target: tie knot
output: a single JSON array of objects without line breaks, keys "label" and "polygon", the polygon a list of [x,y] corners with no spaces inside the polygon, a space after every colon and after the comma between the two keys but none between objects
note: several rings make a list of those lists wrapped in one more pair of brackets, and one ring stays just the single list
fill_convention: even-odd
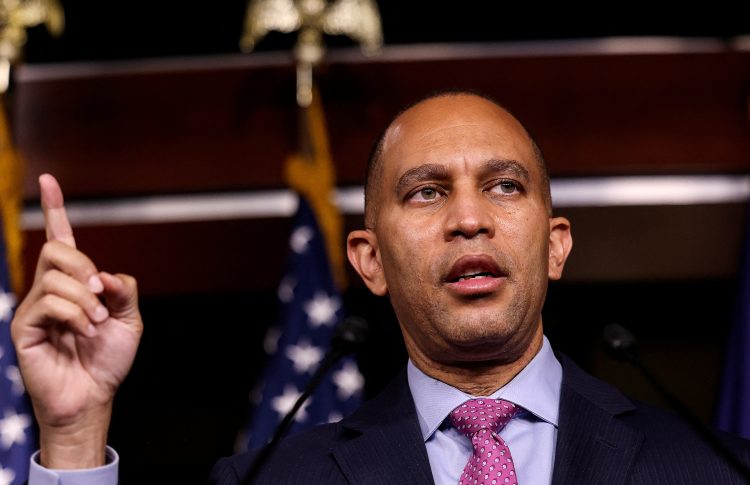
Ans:
[{"label": "tie knot", "polygon": [[477,432],[483,429],[488,429],[492,432],[498,432],[521,410],[511,402],[499,399],[471,399],[454,409],[450,414],[451,422],[456,429],[465,435],[470,437]]}]

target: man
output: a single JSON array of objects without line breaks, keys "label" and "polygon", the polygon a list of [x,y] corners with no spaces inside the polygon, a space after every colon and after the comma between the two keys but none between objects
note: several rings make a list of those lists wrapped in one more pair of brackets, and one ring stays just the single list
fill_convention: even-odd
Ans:
[{"label": "man", "polygon": [[[450,92],[428,97],[401,113],[386,130],[370,161],[366,186],[365,230],[353,231],[348,238],[348,258],[373,294],[388,296],[398,318],[410,359],[406,370],[383,393],[343,420],[285,440],[261,470],[256,483],[553,483],[744,483],[743,479],[679,421],[656,410],[629,401],[616,390],[584,373],[568,360],[554,355],[542,331],[541,312],[549,279],[559,279],[572,245],[569,221],[551,215],[549,183],[541,153],[522,125],[509,113],[490,99],[467,92]],[[50,241],[43,249],[34,286],[17,313],[12,332],[40,426],[41,450],[38,463],[47,468],[102,467],[84,473],[106,470],[105,439],[114,392],[130,367],[141,330],[132,278],[99,272],[90,260],[76,251],[59,190],[51,177],[40,179]],[[233,484],[246,480],[253,456],[240,455],[219,461],[212,474],[212,483]],[[746,443],[724,437],[747,461],[750,451]],[[34,463],[35,473],[53,474]],[[58,391],[73,386],[76,393]],[[117,459],[108,449],[109,461]]]}]

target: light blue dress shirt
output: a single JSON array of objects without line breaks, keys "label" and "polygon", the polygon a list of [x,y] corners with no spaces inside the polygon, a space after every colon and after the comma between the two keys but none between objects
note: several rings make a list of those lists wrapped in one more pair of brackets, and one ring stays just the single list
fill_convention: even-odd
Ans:
[{"label": "light blue dress shirt", "polygon": [[452,410],[467,400],[476,397],[502,398],[526,409],[507,424],[499,434],[509,447],[514,462],[519,485],[551,484],[558,424],[558,417],[562,376],[562,367],[555,357],[548,340],[544,336],[542,348],[526,367],[508,383],[490,396],[472,396],[424,374],[409,361],[407,371],[409,386],[416,406],[419,422],[436,485],[456,485],[463,470],[473,451],[470,440],[450,425],[450,421],[446,419]]},{"label": "light blue dress shirt", "polygon": [[118,482],[119,457],[113,448],[106,447],[106,465],[100,467],[89,469],[65,470],[55,470],[42,467],[39,463],[39,450],[31,456],[28,485],[116,485]]},{"label": "light blue dress shirt", "polygon": [[[501,398],[512,402],[526,410],[507,424],[500,434],[510,449],[515,465],[519,484],[551,484],[557,432],[562,369],[545,336],[542,348],[527,366],[511,381],[490,396],[475,396],[482,397]],[[432,472],[436,485],[456,485],[465,465],[473,452],[469,439],[449,425],[446,419],[453,408],[474,397],[424,374],[409,361],[407,368],[408,382],[417,410],[420,428],[425,442]],[[49,470],[38,464],[38,452],[32,455],[28,485],[117,485],[119,458],[113,448],[107,447],[107,465],[98,468],[83,470]]]}]

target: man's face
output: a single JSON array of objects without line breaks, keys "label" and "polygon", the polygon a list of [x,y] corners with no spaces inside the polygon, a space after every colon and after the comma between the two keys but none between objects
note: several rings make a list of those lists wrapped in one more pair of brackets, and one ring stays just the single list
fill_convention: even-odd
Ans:
[{"label": "man's face", "polygon": [[[549,277],[559,277],[570,243],[562,250],[557,237],[571,238],[566,220],[549,218],[545,203],[542,175],[529,138],[521,125],[505,111],[478,96],[458,95],[429,99],[406,112],[390,127],[383,144],[381,175],[373,229],[359,232],[367,242],[358,248],[367,256],[364,265],[352,261],[374,293],[389,295],[412,359],[447,364],[504,360],[513,361],[541,338],[541,311]],[[350,236],[350,260],[354,245]]]}]

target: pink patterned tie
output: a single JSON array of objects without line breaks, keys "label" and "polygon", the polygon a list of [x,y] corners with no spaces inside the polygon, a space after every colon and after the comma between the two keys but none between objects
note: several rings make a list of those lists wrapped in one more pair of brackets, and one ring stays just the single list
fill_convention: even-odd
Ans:
[{"label": "pink patterned tie", "polygon": [[456,429],[471,439],[473,448],[473,453],[465,467],[459,481],[459,485],[517,485],[517,479],[514,466],[509,449],[498,433],[520,410],[512,403],[498,399],[472,399],[453,410],[450,415],[452,423]]}]

